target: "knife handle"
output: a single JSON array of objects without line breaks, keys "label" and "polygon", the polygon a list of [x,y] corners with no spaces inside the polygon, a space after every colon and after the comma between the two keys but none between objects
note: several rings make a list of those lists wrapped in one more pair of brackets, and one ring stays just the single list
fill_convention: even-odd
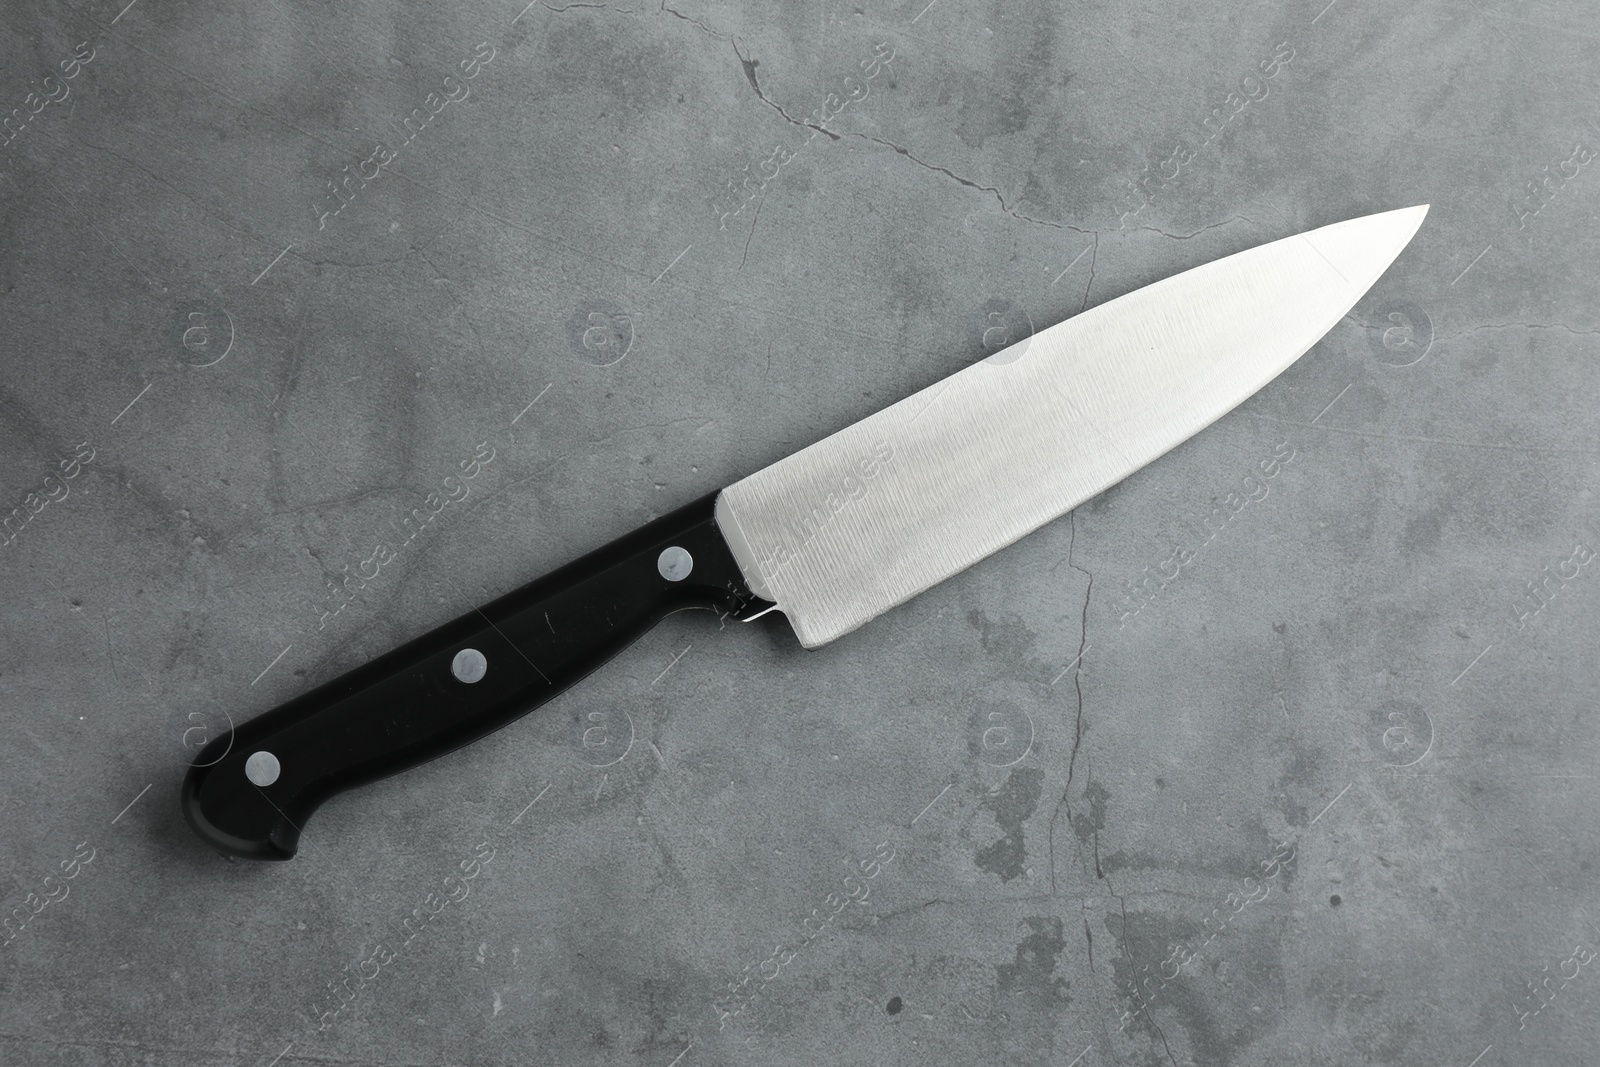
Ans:
[{"label": "knife handle", "polygon": [[516,720],[587,675],[670,613],[694,607],[717,610],[745,620],[773,606],[751,593],[714,519],[715,492],[243,724],[207,745],[183,781],[182,808],[196,834],[224,853],[245,858],[287,860],[294,855],[307,818],[329,796],[432,760]]}]

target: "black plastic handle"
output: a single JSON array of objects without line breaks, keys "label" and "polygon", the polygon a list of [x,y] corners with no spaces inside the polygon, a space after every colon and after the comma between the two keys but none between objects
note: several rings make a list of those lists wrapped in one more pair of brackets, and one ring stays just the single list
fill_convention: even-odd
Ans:
[{"label": "black plastic handle", "polygon": [[747,619],[773,606],[750,593],[714,519],[713,493],[559,569],[220,736],[204,749],[183,784],[182,807],[198,836],[225,853],[245,858],[285,860],[293,857],[308,816],[329,796],[440,757],[515,720],[563,691],[631,643],[667,614],[689,608],[707,608]]}]

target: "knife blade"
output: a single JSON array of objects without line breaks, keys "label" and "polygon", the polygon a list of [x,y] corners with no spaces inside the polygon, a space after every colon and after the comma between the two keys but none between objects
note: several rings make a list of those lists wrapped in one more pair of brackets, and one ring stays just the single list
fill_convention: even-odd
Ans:
[{"label": "knife blade", "polygon": [[728,487],[719,497],[717,515],[752,591],[779,606],[808,649],[831,641],[1070,510],[1184,441],[1252,395],[1317,343],[1376,281],[1415,234],[1427,210],[1426,204],[1334,224],[1213,261],[1109,301],[1011,346]]},{"label": "knife blade", "polygon": [[296,853],[306,819],[330,796],[441,756],[519,718],[580,680],[669,614],[695,607],[746,621],[780,610],[807,649],[833,640],[1066,513],[1192,436],[1258,391],[1314,345],[1384,273],[1418,230],[1429,207],[1421,205],[1341,222],[1246,250],[1151,284],[1041,331],[715,493],[706,496],[214,739],[184,777],[181,805],[194,832],[225,854],[286,861]]}]

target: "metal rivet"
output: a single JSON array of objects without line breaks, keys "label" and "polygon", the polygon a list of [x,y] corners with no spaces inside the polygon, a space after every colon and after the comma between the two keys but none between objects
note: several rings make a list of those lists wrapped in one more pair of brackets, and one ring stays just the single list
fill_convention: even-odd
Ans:
[{"label": "metal rivet", "polygon": [[245,775],[250,782],[259,787],[271,786],[280,777],[281,769],[279,761],[273,753],[264,750],[255,752],[248,757],[245,764]]},{"label": "metal rivet", "polygon": [[479,651],[473,648],[466,648],[459,651],[452,660],[451,669],[453,676],[459,681],[469,684],[478,682],[485,677],[487,668],[487,658]]},{"label": "metal rivet", "polygon": [[662,577],[671,582],[681,581],[688,577],[693,567],[693,558],[687,550],[679,546],[672,546],[663,550],[658,557],[658,570]]}]

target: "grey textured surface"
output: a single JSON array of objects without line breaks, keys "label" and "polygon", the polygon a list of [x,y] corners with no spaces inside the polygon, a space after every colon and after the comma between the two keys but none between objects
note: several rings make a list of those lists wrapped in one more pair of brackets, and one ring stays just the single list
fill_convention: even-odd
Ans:
[{"label": "grey textured surface", "polygon": [[[0,961],[0,1059],[9,1064],[954,1064],[1581,1063],[1597,1038],[1593,510],[1597,421],[1595,4],[1323,2],[1123,5],[933,3],[421,6],[119,2],[4,6],[0,82],[10,139],[0,151],[0,515],[20,508],[0,552],[0,864],[9,923]],[[776,618],[743,627],[680,616],[550,707],[474,747],[329,803],[284,866],[224,861],[196,843],[175,800],[198,740],[980,358],[996,335],[1048,324],[1198,262],[1331,221],[1423,201],[1435,205],[1417,241],[1345,323],[1239,412],[1074,513],[835,644],[806,653]],[[494,458],[405,548],[402,520],[474,453]],[[327,183],[346,166],[375,176],[343,210]],[[433,91],[439,112],[412,141],[390,131]]]}]

